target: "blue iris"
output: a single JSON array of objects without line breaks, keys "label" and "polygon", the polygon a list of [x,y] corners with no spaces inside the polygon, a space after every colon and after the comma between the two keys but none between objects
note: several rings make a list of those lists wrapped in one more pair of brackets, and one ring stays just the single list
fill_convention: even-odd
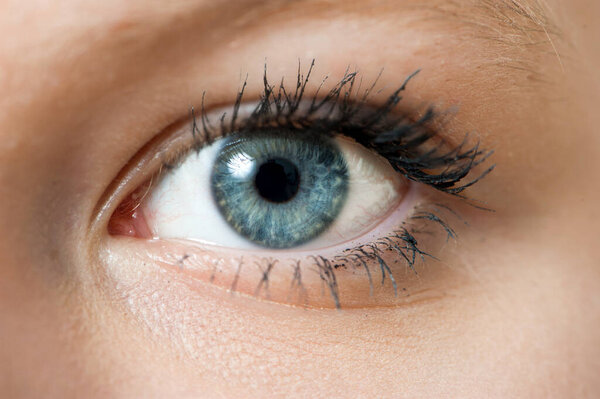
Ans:
[{"label": "blue iris", "polygon": [[213,195],[220,211],[229,225],[245,238],[261,246],[278,249],[289,248],[303,244],[317,237],[327,229],[339,214],[345,202],[348,189],[348,174],[346,162],[340,150],[331,138],[308,132],[297,133],[275,130],[249,135],[233,135],[226,138],[213,167],[211,182]]}]

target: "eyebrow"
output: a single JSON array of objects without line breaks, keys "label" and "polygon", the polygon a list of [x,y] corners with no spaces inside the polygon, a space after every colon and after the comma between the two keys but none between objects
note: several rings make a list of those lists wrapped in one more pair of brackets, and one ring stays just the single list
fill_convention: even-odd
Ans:
[{"label": "eyebrow", "polygon": [[[561,54],[558,48],[558,42],[564,41],[564,36],[556,23],[554,18],[550,15],[550,9],[544,0],[482,0],[482,4],[487,8],[490,17],[502,22],[508,30],[512,30],[513,34],[518,40],[514,41],[510,35],[505,35],[503,39],[507,45],[515,46],[519,46],[527,51],[534,46],[538,48],[540,52],[552,52],[563,73],[564,71]],[[531,72],[533,68],[529,68]]]},{"label": "eyebrow", "polygon": [[507,26],[511,26],[518,31],[525,32],[532,30],[540,30],[544,31],[549,29],[551,24],[548,14],[549,9],[543,0],[480,0],[481,6],[486,9],[490,17],[504,22]]}]

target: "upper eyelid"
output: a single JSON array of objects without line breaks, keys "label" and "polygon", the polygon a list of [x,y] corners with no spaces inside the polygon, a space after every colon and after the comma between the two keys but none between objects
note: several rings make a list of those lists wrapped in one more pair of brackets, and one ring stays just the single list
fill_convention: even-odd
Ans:
[{"label": "upper eyelid", "polygon": [[[299,105],[305,98],[305,93],[315,63],[314,59],[304,75],[299,62],[295,90],[292,94],[286,90],[282,80],[279,87],[270,85],[265,64],[263,93],[261,100],[245,123],[251,119],[250,130],[262,127],[263,115],[268,125],[273,120],[283,124],[283,128],[294,129],[304,121],[308,129],[315,129],[314,124],[325,122],[325,126],[315,126],[327,132],[335,132],[348,136],[387,159],[396,171],[413,180],[425,179],[425,183],[443,192],[462,197],[462,191],[475,183],[493,170],[495,165],[490,166],[470,182],[458,184],[467,176],[471,169],[486,161],[493,152],[481,149],[478,140],[473,144],[467,134],[461,142],[448,146],[448,142],[440,133],[440,126],[431,126],[437,114],[430,106],[421,115],[412,119],[405,113],[395,113],[402,99],[408,84],[421,70],[416,71],[409,75],[399,87],[382,102],[369,110],[365,106],[376,88],[383,70],[371,84],[362,89],[362,80],[358,80],[358,72],[350,72],[349,66],[341,80],[320,98],[325,79],[317,88],[303,114],[296,115]],[[242,101],[246,82],[244,82],[236,100],[230,127],[235,129],[237,110]],[[327,117],[319,120],[319,114],[323,110],[333,116],[331,123]],[[430,144],[423,152],[418,152],[424,144]],[[222,130],[228,125],[221,123]],[[206,128],[205,117],[202,126]]]}]

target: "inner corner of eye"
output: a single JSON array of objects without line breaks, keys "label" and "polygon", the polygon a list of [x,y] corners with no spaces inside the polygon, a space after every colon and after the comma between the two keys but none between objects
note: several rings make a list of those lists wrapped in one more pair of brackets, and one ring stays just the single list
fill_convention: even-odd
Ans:
[{"label": "inner corner of eye", "polygon": [[228,248],[257,249],[324,248],[347,242],[369,231],[401,203],[406,189],[406,183],[383,158],[350,139],[339,137],[332,139],[325,136],[265,131],[242,137],[232,134],[189,154],[173,171],[162,176],[156,184],[138,189],[119,205],[109,223],[109,234],[142,238],[185,239]]},{"label": "inner corner of eye", "polygon": [[148,193],[149,187],[149,183],[145,183],[127,196],[119,205],[115,210],[111,216],[108,223],[108,234],[115,236],[125,236],[139,238],[152,238],[152,234],[144,214],[142,205],[144,201],[144,197]]}]

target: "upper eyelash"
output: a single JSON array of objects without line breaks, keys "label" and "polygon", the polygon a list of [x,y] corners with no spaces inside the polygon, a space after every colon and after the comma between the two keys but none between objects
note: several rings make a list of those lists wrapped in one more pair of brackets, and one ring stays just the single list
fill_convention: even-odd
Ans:
[{"label": "upper eyelash", "polygon": [[[464,181],[472,169],[486,161],[494,152],[481,149],[478,139],[473,144],[466,133],[462,143],[452,147],[442,138],[434,125],[439,114],[430,106],[418,119],[412,120],[402,113],[395,112],[408,83],[420,72],[415,72],[406,78],[402,85],[391,94],[383,104],[377,107],[370,107],[366,105],[381,75],[361,94],[362,80],[358,80],[358,73],[347,70],[341,80],[323,97],[320,93],[328,77],[325,77],[311,98],[305,100],[307,86],[315,63],[314,59],[304,77],[299,63],[296,85],[293,93],[288,92],[282,79],[277,87],[268,81],[266,64],[263,79],[263,91],[255,107],[247,117],[239,118],[239,112],[242,105],[247,84],[247,78],[238,93],[229,120],[226,111],[221,115],[217,126],[212,124],[204,107],[205,93],[202,99],[200,122],[196,119],[195,108],[191,109],[193,148],[197,151],[217,138],[224,137],[231,133],[248,134],[261,129],[278,128],[298,132],[309,130],[326,135],[340,134],[351,138],[360,144],[384,157],[396,171],[408,179],[428,185],[439,191],[463,198],[463,191],[477,182],[493,170],[496,165],[491,165],[469,181]],[[186,153],[182,153],[175,161],[180,160]],[[173,166],[173,159],[165,165]]]}]

